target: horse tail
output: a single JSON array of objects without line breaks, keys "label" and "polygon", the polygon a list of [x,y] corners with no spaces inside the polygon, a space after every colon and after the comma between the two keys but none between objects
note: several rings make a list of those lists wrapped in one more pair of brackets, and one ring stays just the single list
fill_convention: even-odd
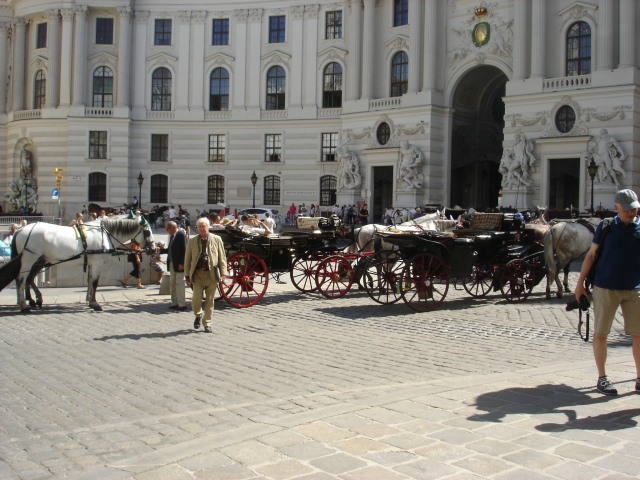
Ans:
[{"label": "horse tail", "polygon": [[549,275],[553,275],[552,279],[555,278],[556,266],[556,261],[554,253],[554,240],[553,235],[554,227],[548,229],[543,238],[544,251],[544,255],[545,265],[547,269]]},{"label": "horse tail", "polygon": [[18,254],[14,257],[12,249],[12,257],[10,261],[0,267],[0,291],[7,287],[7,286],[17,278],[21,270],[21,266],[22,254]]}]

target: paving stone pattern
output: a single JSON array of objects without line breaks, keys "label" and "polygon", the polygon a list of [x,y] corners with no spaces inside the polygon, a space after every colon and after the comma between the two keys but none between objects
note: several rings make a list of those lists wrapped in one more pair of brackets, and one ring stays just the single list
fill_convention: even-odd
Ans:
[{"label": "paving stone pattern", "polygon": [[595,376],[590,347],[576,335],[577,313],[564,311],[565,299],[545,300],[541,287],[524,303],[508,304],[495,292],[484,299],[471,299],[464,291],[451,288],[441,310],[417,314],[401,303],[382,307],[357,290],[333,302],[315,294],[301,294],[285,288],[269,293],[259,305],[241,310],[217,303],[212,335],[192,329],[192,312],[172,312],[158,292],[106,289],[102,295],[104,312],[93,312],[79,302],[67,303],[62,295],[31,315],[18,315],[11,292],[1,292],[0,304],[0,480],[17,478],[278,480],[484,478],[511,479],[623,479],[640,477],[640,436],[635,425],[640,414],[640,395],[630,394],[635,376],[629,342],[617,317],[611,338],[610,373],[624,395],[611,399],[592,392]]}]

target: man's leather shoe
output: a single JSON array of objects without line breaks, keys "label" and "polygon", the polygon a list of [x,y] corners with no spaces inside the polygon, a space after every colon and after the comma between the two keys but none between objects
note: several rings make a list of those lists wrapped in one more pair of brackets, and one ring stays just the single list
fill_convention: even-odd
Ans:
[{"label": "man's leather shoe", "polygon": [[186,305],[181,307],[176,307],[176,310],[181,311],[185,311],[187,310],[187,306]]},{"label": "man's leather shoe", "polygon": [[[201,318],[199,317],[195,317],[194,324],[194,329],[199,329],[201,325]],[[206,328],[205,329],[206,331]]]},{"label": "man's leather shoe", "polygon": [[204,330],[205,330],[205,332],[209,333],[213,333],[212,330],[213,329],[209,326],[206,326]]}]

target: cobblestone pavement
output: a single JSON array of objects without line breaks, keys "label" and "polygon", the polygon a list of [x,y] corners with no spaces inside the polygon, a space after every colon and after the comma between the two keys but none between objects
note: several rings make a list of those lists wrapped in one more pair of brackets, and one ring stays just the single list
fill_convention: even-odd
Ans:
[{"label": "cobblestone pavement", "polygon": [[564,299],[545,300],[541,285],[527,302],[510,305],[494,292],[484,299],[471,299],[465,292],[451,289],[441,309],[430,313],[414,313],[402,303],[385,307],[374,303],[363,293],[355,291],[336,301],[292,291],[289,285],[271,285],[261,304],[244,310],[217,304],[213,335],[194,331],[192,312],[176,313],[167,309],[166,297],[157,295],[157,287],[142,290],[108,287],[99,289],[104,312],[92,312],[80,302],[84,294],[75,289],[44,289],[46,306],[31,315],[18,315],[13,289],[0,293],[0,478],[55,478],[104,479],[326,480],[465,479],[617,479],[638,478],[640,470],[639,396],[631,393],[635,376],[629,343],[618,318],[611,339],[609,370],[622,395],[611,398],[592,392],[595,376],[590,347],[576,335],[577,313],[564,311]]}]

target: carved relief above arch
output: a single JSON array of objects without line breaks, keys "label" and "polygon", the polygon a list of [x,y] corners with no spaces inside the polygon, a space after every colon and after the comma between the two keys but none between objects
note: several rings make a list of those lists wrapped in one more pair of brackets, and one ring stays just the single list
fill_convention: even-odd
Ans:
[{"label": "carved relief above arch", "polygon": [[161,67],[167,67],[172,71],[172,75],[175,75],[178,59],[165,53],[160,53],[147,59],[147,73],[149,74],[153,72],[156,68]]},{"label": "carved relief above arch", "polygon": [[31,71],[31,75],[33,75],[36,71],[40,70],[44,70],[46,73],[48,69],[48,59],[42,56],[38,55],[34,57],[34,58],[30,63]]},{"label": "carved relief above arch", "polygon": [[563,19],[559,26],[559,31],[563,31],[571,24],[577,21],[586,21],[594,27],[597,27],[597,23],[595,15],[595,11],[597,10],[597,6],[578,1],[557,13]]},{"label": "carved relief above arch", "polygon": [[403,51],[408,54],[409,52],[409,37],[402,35],[397,35],[385,44],[386,49],[387,59],[388,61],[396,52]]},{"label": "carved relief above arch", "polygon": [[288,72],[290,69],[291,56],[283,52],[279,51],[275,51],[265,55],[261,59],[261,65],[263,71],[267,70],[270,66],[275,65],[280,65],[284,67]]},{"label": "carved relief above arch", "polygon": [[318,68],[321,73],[327,65],[332,62],[340,63],[344,70],[346,63],[346,57],[348,53],[347,51],[339,48],[331,47],[318,54]]},{"label": "carved relief above arch", "polygon": [[221,67],[227,69],[231,73],[233,73],[233,69],[235,58],[225,54],[221,53],[217,53],[205,59],[205,72],[207,72],[207,76],[214,68]]},{"label": "carved relief above arch", "polygon": [[[588,134],[588,129],[584,124],[582,110],[579,104],[572,100],[571,96],[563,96],[560,101],[556,103],[547,116],[550,118],[547,128],[543,132],[541,136],[544,137],[557,137],[582,136]],[[558,130],[555,119],[559,109],[564,106],[569,106],[575,113],[575,123],[569,132],[563,133]]]},{"label": "carved relief above arch", "polygon": [[92,56],[88,58],[88,69],[91,76],[93,75],[93,71],[100,66],[105,66],[110,68],[115,76],[118,63],[118,59],[114,56],[103,52]]}]

